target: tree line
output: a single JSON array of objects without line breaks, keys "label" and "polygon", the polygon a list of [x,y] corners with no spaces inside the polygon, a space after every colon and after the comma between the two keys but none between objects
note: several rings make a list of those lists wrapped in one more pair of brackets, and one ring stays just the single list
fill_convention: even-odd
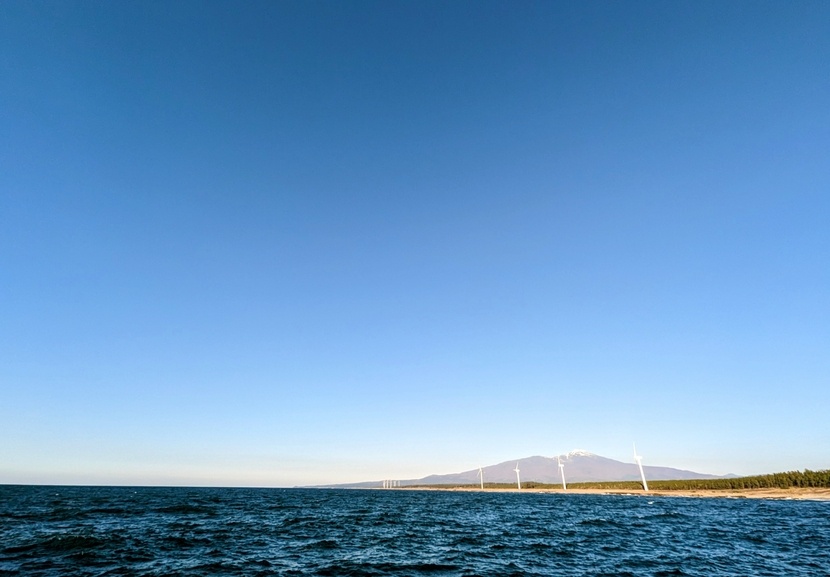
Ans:
[{"label": "tree line", "polygon": [[[817,488],[830,488],[830,470],[813,471],[806,468],[804,471],[792,471],[743,477],[710,479],[668,480],[647,481],[650,489],[661,490],[731,490],[764,489]],[[627,482],[597,483],[575,483],[569,486],[576,488],[619,489],[642,489],[642,484],[636,480]]]}]

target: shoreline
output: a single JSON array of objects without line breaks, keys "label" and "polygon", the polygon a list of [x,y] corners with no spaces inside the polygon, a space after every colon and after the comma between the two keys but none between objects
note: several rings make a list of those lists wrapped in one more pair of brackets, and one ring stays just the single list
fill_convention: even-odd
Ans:
[{"label": "shoreline", "polygon": [[525,489],[487,488],[483,489],[470,487],[401,487],[387,490],[441,491],[462,492],[523,493],[544,493],[564,495],[614,495],[648,497],[722,498],[738,499],[742,498],[757,499],[786,500],[803,500],[830,501],[830,488],[753,489],[731,490],[700,489],[690,490],[651,490],[647,491],[622,489],[571,489],[529,488]]}]

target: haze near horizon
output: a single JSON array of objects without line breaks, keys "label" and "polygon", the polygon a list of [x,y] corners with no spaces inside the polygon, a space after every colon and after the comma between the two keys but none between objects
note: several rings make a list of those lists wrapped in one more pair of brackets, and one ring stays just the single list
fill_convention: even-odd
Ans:
[{"label": "haze near horizon", "polygon": [[634,440],[644,463],[724,475],[830,468],[830,381],[830,162],[830,4],[823,2],[242,2],[6,2],[0,14],[0,439],[0,483],[40,483],[293,486],[451,473],[529,455],[555,455],[576,446],[629,463]]}]

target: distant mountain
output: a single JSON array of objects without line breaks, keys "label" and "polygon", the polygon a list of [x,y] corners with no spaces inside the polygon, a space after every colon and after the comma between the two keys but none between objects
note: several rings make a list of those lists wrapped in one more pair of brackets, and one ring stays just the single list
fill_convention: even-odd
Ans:
[{"label": "distant mountain", "polygon": [[[567,482],[586,482],[640,480],[639,470],[635,463],[626,463],[578,450],[559,456],[563,464]],[[561,480],[556,457],[533,456],[513,461],[509,461],[483,468],[485,482],[511,483],[516,481],[515,469],[518,464],[522,481],[535,481],[543,483],[559,483]],[[666,467],[644,466],[644,471],[647,479],[658,480],[700,479],[713,478],[717,476]],[[415,481],[411,484],[457,484],[478,482],[478,469],[455,474],[433,475]]]},{"label": "distant mountain", "polygon": [[[567,483],[640,480],[639,470],[635,463],[626,463],[597,455],[581,450],[575,450],[559,456],[564,466],[565,475]],[[518,462],[522,482],[534,481],[544,483],[557,484],[561,482],[557,457],[532,456],[483,467],[484,483],[516,483],[515,469]],[[457,473],[438,475],[431,475],[420,479],[398,480],[399,486],[426,485],[452,485],[475,484],[479,482],[478,469]],[[718,478],[719,476],[666,467],[643,465],[646,480],[677,480]],[[382,481],[369,481],[337,486],[344,487],[382,487]]]}]

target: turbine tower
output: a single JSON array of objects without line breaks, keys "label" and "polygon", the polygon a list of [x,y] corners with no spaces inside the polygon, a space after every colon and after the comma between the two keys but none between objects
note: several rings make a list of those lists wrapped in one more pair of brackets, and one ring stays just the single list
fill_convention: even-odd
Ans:
[{"label": "turbine tower", "polygon": [[637,455],[636,448],[636,444],[633,444],[634,450],[634,457],[635,461],[638,465],[644,491],[648,492],[648,487],[644,473],[642,462],[642,457]]},{"label": "turbine tower", "polygon": [[516,472],[517,478],[517,484],[518,490],[521,490],[520,473],[520,471],[518,465],[518,461],[514,470]]},{"label": "turbine tower", "polygon": [[482,491],[484,489],[483,476],[483,471],[482,467],[480,467],[478,473],[479,478],[480,476],[480,487]]},{"label": "turbine tower", "polygon": [[564,471],[564,465],[561,461],[561,458],[557,455],[558,465],[560,472],[562,482],[562,486],[563,490],[567,489],[565,480]]}]

